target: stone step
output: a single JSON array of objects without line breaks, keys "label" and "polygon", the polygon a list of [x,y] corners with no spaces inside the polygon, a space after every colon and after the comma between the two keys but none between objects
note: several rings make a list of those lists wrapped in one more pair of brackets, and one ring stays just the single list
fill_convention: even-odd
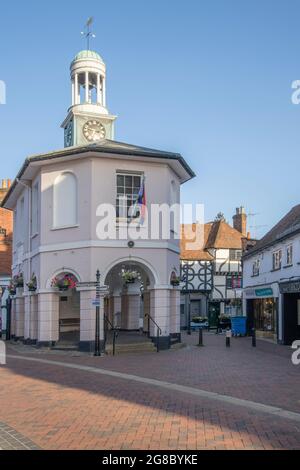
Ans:
[{"label": "stone step", "polygon": [[78,346],[77,344],[63,343],[59,343],[57,344],[51,348],[52,350],[65,351],[78,351]]},{"label": "stone step", "polygon": [[[115,352],[115,354],[133,353],[148,352],[156,352],[156,348],[154,344],[150,341],[148,342],[142,342],[127,344],[120,344],[116,343]],[[106,353],[110,356],[113,352],[113,348],[112,344],[108,344],[106,347]]]}]

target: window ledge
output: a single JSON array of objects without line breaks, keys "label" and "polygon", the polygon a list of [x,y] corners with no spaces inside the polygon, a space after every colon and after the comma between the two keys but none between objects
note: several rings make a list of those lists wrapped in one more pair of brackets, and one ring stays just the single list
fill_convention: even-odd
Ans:
[{"label": "window ledge", "polygon": [[271,272],[280,271],[281,269],[281,267],[277,268],[275,268],[270,271]]},{"label": "window ledge", "polygon": [[293,266],[293,263],[285,265],[284,264],[283,269],[285,269]]},{"label": "window ledge", "polygon": [[120,220],[116,220],[115,226],[117,227],[115,228],[122,227],[129,227],[129,225],[133,226],[133,225],[137,227],[143,227],[143,225],[141,224],[139,219],[131,220],[122,219]]},{"label": "window ledge", "polygon": [[52,231],[62,230],[67,229],[78,228],[79,226],[79,224],[74,224],[76,225],[69,225],[57,227],[52,227],[51,230]]},{"label": "window ledge", "polygon": [[259,276],[259,272],[258,274],[252,274],[251,277],[253,278],[254,277],[258,277]]},{"label": "window ledge", "polygon": [[33,239],[37,237],[38,237],[39,233],[37,232],[31,235],[31,239]]}]

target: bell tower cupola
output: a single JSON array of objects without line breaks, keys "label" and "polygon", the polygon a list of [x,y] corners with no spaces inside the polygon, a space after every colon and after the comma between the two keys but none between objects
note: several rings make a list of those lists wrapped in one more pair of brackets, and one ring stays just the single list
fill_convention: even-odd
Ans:
[{"label": "bell tower cupola", "polygon": [[[61,126],[64,130],[64,147],[85,145],[97,142],[104,139],[114,139],[114,121],[117,117],[109,114],[106,103],[106,67],[104,61],[98,53],[92,50],[86,49],[78,53],[70,64],[71,91],[72,103],[68,111],[68,114]],[[89,44],[90,30],[86,36]]]}]

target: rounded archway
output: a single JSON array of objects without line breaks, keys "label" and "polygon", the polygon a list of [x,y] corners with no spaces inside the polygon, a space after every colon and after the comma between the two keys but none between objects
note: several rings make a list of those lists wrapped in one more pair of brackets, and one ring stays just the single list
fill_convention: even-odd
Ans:
[{"label": "rounded archway", "polygon": [[61,346],[62,343],[78,345],[80,338],[80,293],[75,289],[79,281],[79,277],[69,270],[64,270],[56,273],[52,278],[50,284],[57,294],[59,303],[58,308],[58,340]]},{"label": "rounded archway", "polygon": [[46,283],[46,289],[50,289],[53,288],[53,282],[54,278],[60,278],[66,275],[69,275],[73,277],[76,283],[76,284],[81,282],[81,277],[78,272],[71,268],[67,267],[63,267],[55,271],[48,279]]},{"label": "rounded archway", "polygon": [[105,317],[108,319],[107,326],[114,326],[124,331],[131,332],[137,331],[147,333],[148,331],[148,323],[147,316],[150,315],[150,288],[153,288],[158,282],[158,278],[157,274],[147,262],[147,264],[138,259],[129,259],[119,260],[111,265],[105,272],[103,277],[104,283],[110,289],[105,302]]},{"label": "rounded archway", "polygon": [[139,272],[146,279],[149,286],[154,287],[155,284],[159,284],[159,278],[157,272],[153,266],[149,262],[140,259],[136,257],[127,258],[119,259],[111,263],[106,269],[103,274],[104,284],[110,286],[110,282],[113,280],[117,282],[120,279],[118,275],[122,269],[135,270]]}]

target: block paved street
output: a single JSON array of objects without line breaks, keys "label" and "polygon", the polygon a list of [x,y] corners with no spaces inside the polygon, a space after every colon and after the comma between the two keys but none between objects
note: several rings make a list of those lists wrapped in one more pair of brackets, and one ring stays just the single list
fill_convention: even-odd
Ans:
[{"label": "block paved street", "polygon": [[185,348],[157,353],[130,354],[97,358],[86,355],[60,354],[12,343],[8,347],[7,365],[0,368],[0,422],[16,431],[35,446],[45,449],[300,449],[300,366],[294,366],[291,361],[291,348],[257,340],[257,348],[252,348],[250,338],[232,338],[230,349],[225,347],[225,335],[204,334],[204,348],[197,347],[198,333],[193,333],[190,337],[184,333],[183,340],[188,344]]}]

